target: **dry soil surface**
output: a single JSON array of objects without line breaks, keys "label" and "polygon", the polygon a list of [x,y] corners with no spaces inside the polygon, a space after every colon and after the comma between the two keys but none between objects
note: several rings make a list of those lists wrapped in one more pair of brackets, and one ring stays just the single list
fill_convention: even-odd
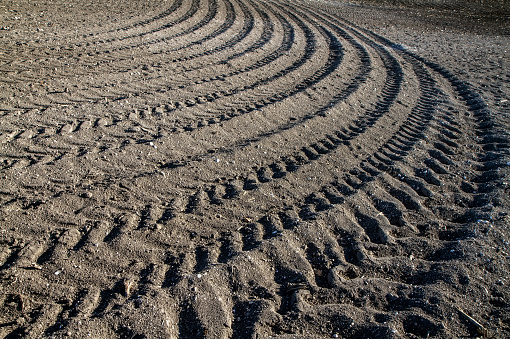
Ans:
[{"label": "dry soil surface", "polygon": [[448,338],[478,336],[510,337],[510,238],[509,193],[510,59],[509,16],[503,2],[493,1],[495,7],[457,6],[455,1],[396,1],[376,2],[253,0],[0,0],[0,338],[20,338]]}]

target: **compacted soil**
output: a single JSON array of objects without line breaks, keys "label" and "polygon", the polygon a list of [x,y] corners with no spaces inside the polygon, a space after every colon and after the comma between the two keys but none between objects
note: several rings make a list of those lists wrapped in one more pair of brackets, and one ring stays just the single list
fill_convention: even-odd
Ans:
[{"label": "compacted soil", "polygon": [[509,181],[510,71],[510,11],[502,0],[490,3],[441,1],[128,0],[0,0],[0,338],[407,338],[510,337],[510,215]]}]

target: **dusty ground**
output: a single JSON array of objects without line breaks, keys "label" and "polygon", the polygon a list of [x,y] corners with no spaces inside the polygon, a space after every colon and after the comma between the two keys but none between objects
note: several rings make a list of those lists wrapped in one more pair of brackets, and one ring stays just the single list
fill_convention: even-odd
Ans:
[{"label": "dusty ground", "polygon": [[502,338],[510,336],[509,247],[510,226],[509,205],[510,47],[508,6],[501,1],[459,7],[456,1],[384,1],[135,0],[39,1],[0,1],[0,337],[143,338],[443,338],[486,336]]}]

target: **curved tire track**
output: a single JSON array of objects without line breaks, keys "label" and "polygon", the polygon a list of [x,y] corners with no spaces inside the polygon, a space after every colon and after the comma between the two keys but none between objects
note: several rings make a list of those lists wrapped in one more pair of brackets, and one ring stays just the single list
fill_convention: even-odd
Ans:
[{"label": "curved tire track", "polygon": [[[395,328],[409,336],[442,336],[455,319],[445,320],[449,302],[432,287],[440,285],[454,299],[460,296],[474,253],[473,238],[492,221],[494,205],[501,204],[501,169],[508,165],[508,138],[492,131],[497,125],[480,95],[448,70],[409,51],[376,34],[311,6],[289,5],[282,2],[221,1],[175,1],[156,16],[88,36],[66,47],[104,46],[104,51],[119,51],[110,59],[90,54],[90,60],[116,67],[119,73],[157,61],[166,65],[154,74],[172,73],[173,81],[124,77],[134,81],[105,95],[106,85],[79,93],[53,93],[44,109],[4,109],[1,143],[1,214],[3,222],[17,225],[1,235],[0,273],[6,292],[0,301],[6,310],[1,335],[34,337],[90,334],[96,337],[251,337],[290,334],[305,329],[314,336],[362,336],[371,331],[390,338]],[[41,51],[26,49],[19,65],[7,60],[1,68],[18,73],[31,58],[39,59]],[[2,79],[28,94],[29,85],[38,75]],[[193,41],[168,49],[160,46],[172,39],[193,36]],[[60,75],[63,87],[71,74],[81,72],[80,64]],[[354,322],[353,313],[378,321]],[[188,6],[187,14],[168,21],[171,16]],[[207,3],[208,11],[199,15],[198,3]],[[122,64],[129,52],[135,55],[126,68]],[[128,41],[144,37],[150,40],[136,45]]]}]

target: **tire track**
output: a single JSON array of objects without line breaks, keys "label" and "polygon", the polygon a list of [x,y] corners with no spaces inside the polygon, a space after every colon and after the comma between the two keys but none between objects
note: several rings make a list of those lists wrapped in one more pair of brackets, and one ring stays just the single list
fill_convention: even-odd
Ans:
[{"label": "tire track", "polygon": [[[313,46],[311,45],[311,41],[309,38],[309,47],[307,48],[308,52],[303,57],[303,58],[297,61],[293,64],[282,71],[275,77],[266,78],[259,81],[249,86],[245,86],[239,90],[235,89],[227,92],[219,93],[227,97],[244,91],[250,90],[256,87],[262,86],[269,82],[269,81],[273,81],[279,77],[283,77],[299,68],[305,61],[305,60],[309,60]],[[286,98],[287,97],[293,95],[306,89],[306,87],[299,87],[292,92],[288,94],[284,97],[275,96],[276,98],[272,100],[267,101],[263,106]],[[330,67],[326,74],[319,75],[318,79],[310,80],[305,80],[305,83],[310,86],[319,81],[332,71],[331,67],[327,65],[326,70]],[[191,100],[187,106],[194,106],[199,99]],[[182,104],[177,103],[170,106],[171,107],[178,107]],[[259,64],[256,68],[263,66],[265,64]],[[248,69],[244,71],[251,71],[252,69],[248,68]],[[310,32],[306,34],[308,34],[310,39],[311,37]],[[238,72],[233,72],[235,73],[231,75],[237,75]],[[335,49],[332,53],[338,53]],[[210,99],[214,100],[216,99],[214,96]],[[274,56],[268,60],[270,61],[274,58]],[[207,97],[204,103],[207,103]],[[340,62],[336,61],[337,65]]]},{"label": "tire track", "polygon": [[[243,39],[241,38],[244,38],[245,34],[247,34],[251,28],[250,29],[251,25],[246,25],[245,23],[245,28],[242,30],[246,33],[242,33],[244,34],[241,36],[239,41]],[[222,78],[220,77],[222,76],[218,77],[216,78]],[[233,41],[229,42],[232,43],[232,42]],[[237,55],[236,57],[238,57]]]},{"label": "tire track", "polygon": [[[150,31],[143,32],[136,35],[130,35],[120,38],[120,40],[138,38],[144,35],[152,34],[162,30],[170,28],[185,21],[193,16],[198,11],[199,5],[198,6],[199,1],[197,0],[190,2],[190,8],[179,17],[170,22]],[[108,34],[116,31],[125,30],[139,26],[145,26],[158,20],[165,19],[180,8],[183,8],[183,1],[176,1],[166,10],[162,13],[150,19],[140,23],[134,24],[131,28],[129,26],[106,32],[101,32],[101,34]],[[78,47],[88,46],[89,47],[92,45],[110,43],[113,41],[119,41],[119,37],[111,38],[105,37],[98,41],[85,43],[81,40],[77,43],[63,46],[61,43],[53,46],[45,44],[41,48],[53,50],[51,51],[60,50],[69,51],[74,50]],[[34,55],[38,50],[31,50],[30,55]],[[86,35],[82,35],[81,38],[87,38],[92,35],[88,34]],[[57,55],[53,58],[60,58],[67,55]],[[22,62],[26,62],[29,60],[22,60]],[[20,53],[18,50],[17,52],[18,56]],[[14,59],[18,61],[20,59]],[[48,56],[45,52],[46,56]]]},{"label": "tire track", "polygon": [[[440,284],[448,295],[458,298],[467,278],[462,273],[474,255],[469,243],[490,219],[508,153],[508,139],[490,131],[496,126],[483,99],[448,70],[396,46],[392,42],[312,7],[293,7],[273,2],[245,8],[243,35],[233,47],[250,35],[250,17],[264,18],[268,29],[244,50],[254,52],[267,46],[277,30],[270,22],[276,17],[285,33],[280,46],[242,69],[233,70],[230,77],[247,74],[251,81],[216,97],[197,82],[186,82],[182,108],[153,95],[159,106],[128,114],[128,121],[156,120],[152,116],[170,116],[203,108],[215,111],[204,115],[209,118],[179,128],[164,136],[167,126],[156,130],[151,124],[136,126],[114,117],[84,119],[21,132],[2,133],[3,146],[22,145],[32,154],[27,158],[12,148],[3,150],[2,220],[26,226],[28,234],[12,230],[13,239],[1,238],[0,272],[9,294],[0,301],[16,315],[25,314],[26,322],[5,322],[7,336],[59,336],[86,332],[97,337],[250,337],[296,333],[295,325],[317,336],[360,337],[370,332],[390,337],[395,328],[411,336],[445,336],[445,310],[434,306],[449,301],[430,287]],[[94,147],[113,162],[85,169],[91,149],[86,139],[101,134]],[[59,178],[41,174],[39,179],[18,174],[29,165],[38,170],[43,162],[59,168]],[[139,137],[152,136],[140,142],[118,146],[124,129],[133,128]],[[124,149],[133,163],[117,162],[113,154]],[[213,130],[219,135],[200,145],[200,137]],[[244,59],[244,52],[234,51],[223,60]],[[232,164],[204,165],[226,156]],[[269,77],[256,77],[256,70],[275,70]],[[294,42],[298,57],[285,58]],[[355,324],[353,313],[370,320]],[[126,110],[118,105],[119,116],[126,117]],[[464,150],[469,144],[473,151],[469,156]],[[309,91],[321,86],[323,94]],[[234,110],[224,113],[229,101]],[[248,128],[231,133],[244,123]],[[192,67],[198,57],[186,60]],[[162,153],[151,158],[149,150]],[[191,96],[198,91],[204,99]]]},{"label": "tire track", "polygon": [[[183,0],[174,1],[170,7],[164,6],[166,8],[160,13],[152,17],[121,27],[105,31],[104,29],[99,31],[95,33],[89,32],[78,37],[76,33],[73,33],[65,37],[68,39],[70,38],[85,39],[90,38],[102,34],[108,34],[114,32],[124,31],[140,26],[145,26],[150,24],[160,19],[167,17],[179,9],[183,4]],[[33,36],[29,42],[34,42],[36,43],[45,42],[47,47],[52,38],[50,38],[33,40]]]},{"label": "tire track", "polygon": [[[259,221],[266,227],[261,227],[254,225],[249,227],[254,230],[259,230],[251,236],[246,238],[255,239],[255,248],[259,248],[263,247],[264,238],[270,238],[280,235],[284,228],[284,224],[273,215],[263,218]],[[361,227],[368,235],[372,243],[389,242],[385,231],[381,227],[381,222],[373,218],[363,214],[358,210],[355,215]],[[316,276],[317,285],[325,285],[323,275],[324,267],[320,263],[321,261],[314,258],[322,255],[314,246],[312,250],[308,253],[307,257],[313,267],[315,267],[314,272],[318,272]],[[361,262],[367,260],[368,256],[362,245],[356,245],[350,244],[349,247],[357,248],[354,253],[354,259],[345,259],[348,261]],[[324,199],[316,198],[315,196],[313,203],[317,210],[324,210],[329,209],[328,203],[324,203]],[[409,323],[409,318],[404,321],[404,326],[410,334],[419,331],[419,328],[413,328]],[[379,204],[379,210],[389,217],[388,209],[384,209],[383,206],[392,206],[387,204]],[[430,260],[443,260],[442,256],[435,259],[438,254],[433,252],[427,259]],[[406,203],[411,207],[412,205],[421,206],[419,203],[412,203],[412,199]],[[440,331],[441,327],[432,323],[433,327],[436,331]],[[399,178],[406,177],[400,173],[392,174]],[[296,218],[286,217],[282,220],[296,220]],[[419,316],[411,319],[428,319]],[[424,195],[425,191],[421,190],[417,193]],[[353,189],[360,190],[361,186],[353,187]],[[264,233],[267,235],[261,236],[254,235]],[[416,191],[416,186],[412,185],[411,188]],[[328,275],[328,280],[335,279]],[[394,189],[393,195],[398,197]],[[358,171],[357,176],[363,177]],[[365,178],[364,181],[367,182],[371,180]],[[341,238],[345,238],[345,234],[342,234]],[[339,198],[340,194],[338,194],[335,199]],[[298,310],[302,311],[299,307],[298,301]],[[385,223],[390,223],[388,219]],[[429,105],[424,104],[425,108]],[[330,200],[329,206],[332,205]],[[409,184],[409,182],[404,183]],[[379,265],[380,263],[375,264]]]},{"label": "tire track", "polygon": [[[114,52],[120,52],[127,49],[133,49],[152,45],[164,42],[164,41],[190,33],[210,22],[217,12],[217,2],[209,2],[208,11],[202,20],[193,26],[188,28],[184,31],[179,33],[158,39],[146,41],[126,46],[121,46],[116,48],[112,48],[112,40],[104,41],[110,45],[106,50],[102,51],[94,50],[94,53],[88,53],[88,57],[100,58],[102,54],[105,54],[107,58],[102,62],[111,63],[119,58],[113,58]],[[184,15],[174,21],[175,22],[168,23],[152,31],[143,33],[140,35],[134,35],[130,37],[126,37],[126,39],[133,38],[141,39],[145,35],[157,33],[158,31],[171,28],[175,25],[182,23],[191,18],[199,11],[199,1],[197,0],[192,2],[190,7]],[[57,66],[65,65],[65,59],[57,64]],[[124,59],[130,58],[133,56],[124,56]],[[55,65],[51,65],[47,68],[54,68]],[[62,59],[62,55],[57,58]]]},{"label": "tire track", "polygon": [[[201,27],[206,23],[210,21],[215,14],[217,6],[210,6],[209,12],[203,20],[185,31],[164,39],[158,39],[154,41],[147,43],[145,42],[141,44],[137,45],[133,45],[132,48],[139,46],[144,46],[148,44],[159,43],[166,40],[187,34],[192,32]],[[234,21],[233,19],[231,20],[227,20],[222,29],[218,30],[212,34],[211,34],[205,39],[209,39],[221,33],[222,31],[227,29]],[[196,5],[191,8],[196,8],[189,13],[188,12],[188,16],[193,15],[193,13],[197,11],[198,7]],[[109,59],[104,61],[108,62],[106,63],[110,63],[114,60]],[[197,41],[193,43],[198,43],[203,42],[204,39]],[[110,53],[113,51],[110,49],[105,52]],[[229,10],[228,13],[232,14],[233,12]],[[117,71],[125,71],[127,70],[115,70]],[[180,20],[186,20],[184,18]],[[128,58],[131,59],[131,56]],[[95,52],[96,54],[99,52]],[[126,57],[123,58],[126,59]]]}]

